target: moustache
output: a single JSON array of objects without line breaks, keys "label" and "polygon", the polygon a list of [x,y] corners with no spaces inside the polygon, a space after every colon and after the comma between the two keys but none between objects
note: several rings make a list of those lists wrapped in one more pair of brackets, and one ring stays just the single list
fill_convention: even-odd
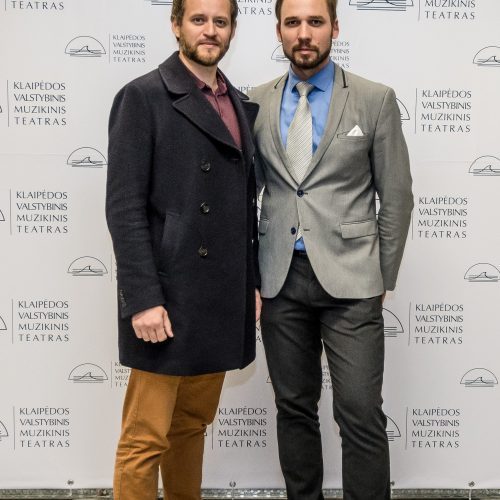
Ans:
[{"label": "moustache", "polygon": [[294,52],[304,49],[313,50],[311,51],[319,52],[319,48],[315,46],[308,44],[307,44],[302,43],[297,45],[291,50]]}]

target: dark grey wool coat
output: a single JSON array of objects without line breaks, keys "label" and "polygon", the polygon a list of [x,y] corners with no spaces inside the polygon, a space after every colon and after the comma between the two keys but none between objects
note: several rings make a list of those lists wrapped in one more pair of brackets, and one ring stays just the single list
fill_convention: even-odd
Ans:
[{"label": "dark grey wool coat", "polygon": [[[117,262],[119,310],[119,341],[120,361],[124,365],[152,372],[174,375],[195,375],[246,367],[255,357],[255,289],[258,284],[254,160],[254,149],[251,131],[259,106],[247,101],[247,97],[228,83],[228,90],[238,117],[242,140],[242,152],[238,149],[224,123],[198,88],[175,52],[155,70],[129,83],[117,94],[111,110],[109,128],[109,161],[107,187],[106,213]],[[130,321],[134,313],[163,304],[170,317],[175,338],[153,345],[136,338]]]}]

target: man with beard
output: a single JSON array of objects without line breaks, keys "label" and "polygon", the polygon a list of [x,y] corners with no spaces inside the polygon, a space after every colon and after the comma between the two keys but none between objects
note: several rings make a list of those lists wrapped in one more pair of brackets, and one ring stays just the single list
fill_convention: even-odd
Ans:
[{"label": "man with beard", "polygon": [[[394,289],[408,230],[413,203],[408,155],[401,127],[400,114],[393,90],[349,73],[333,63],[329,58],[332,42],[339,34],[335,0],[276,0],[277,34],[291,65],[287,74],[252,91],[250,98],[261,105],[254,129],[257,151],[257,181],[264,188],[259,226],[259,260],[262,279],[262,336],[277,407],[277,429],[280,461],[289,500],[322,500],[323,463],[318,411],[322,382],[321,356],[324,348],[328,362],[333,388],[333,412],[341,435],[344,500],[384,500],[390,497],[389,454],[381,395],[384,361],[384,338],[382,303],[386,291]],[[376,195],[381,199],[377,221],[376,213]]]},{"label": "man with beard", "polygon": [[260,313],[260,299],[255,287],[259,285],[257,257],[255,182],[251,128],[259,107],[230,84],[216,66],[228,49],[236,28],[237,0],[173,0],[171,23],[180,49],[153,71],[129,83],[116,95],[110,115],[109,134],[109,163],[106,206],[108,223],[116,256],[119,306],[119,347],[121,364],[132,368],[124,404],[122,430],[117,452],[114,481],[114,500],[152,500],[157,498],[159,468],[162,475],[165,497],[171,500],[200,500],[205,427],[213,421],[218,403],[225,371],[246,367],[255,358],[255,322]]}]

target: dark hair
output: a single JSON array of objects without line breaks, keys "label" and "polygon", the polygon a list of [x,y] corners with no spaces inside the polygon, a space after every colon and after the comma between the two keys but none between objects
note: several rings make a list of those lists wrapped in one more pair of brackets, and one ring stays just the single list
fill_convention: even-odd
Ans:
[{"label": "dark hair", "polygon": [[[334,23],[337,18],[336,10],[337,6],[337,0],[325,0],[326,2],[332,24]],[[281,20],[281,11],[284,0],[276,0],[275,9],[275,10],[276,17],[279,23]]]},{"label": "dark hair", "polygon": [[[185,10],[185,4],[186,0],[173,0],[171,11],[171,21],[176,21],[177,25],[181,26]],[[238,13],[238,7],[237,0],[228,0],[230,4],[230,14],[231,26],[234,26]]]}]

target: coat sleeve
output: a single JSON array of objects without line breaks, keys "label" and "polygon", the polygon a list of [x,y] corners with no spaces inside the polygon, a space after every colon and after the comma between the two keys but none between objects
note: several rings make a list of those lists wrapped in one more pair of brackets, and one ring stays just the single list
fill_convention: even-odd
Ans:
[{"label": "coat sleeve", "polygon": [[106,195],[106,216],[116,258],[120,314],[124,318],[151,307],[164,304],[165,300],[159,280],[153,254],[148,215],[148,205],[154,149],[153,118],[150,107],[141,89],[132,83],[124,87],[116,96],[111,109],[109,125],[108,173]]},{"label": "coat sleeve", "polygon": [[408,232],[413,206],[412,183],[407,146],[402,131],[400,113],[393,89],[387,89],[382,104],[376,126],[371,154],[372,158],[372,167],[375,185],[380,201],[380,207],[378,218],[380,245],[380,260],[385,289],[390,291],[395,288],[397,276],[401,262]]}]

